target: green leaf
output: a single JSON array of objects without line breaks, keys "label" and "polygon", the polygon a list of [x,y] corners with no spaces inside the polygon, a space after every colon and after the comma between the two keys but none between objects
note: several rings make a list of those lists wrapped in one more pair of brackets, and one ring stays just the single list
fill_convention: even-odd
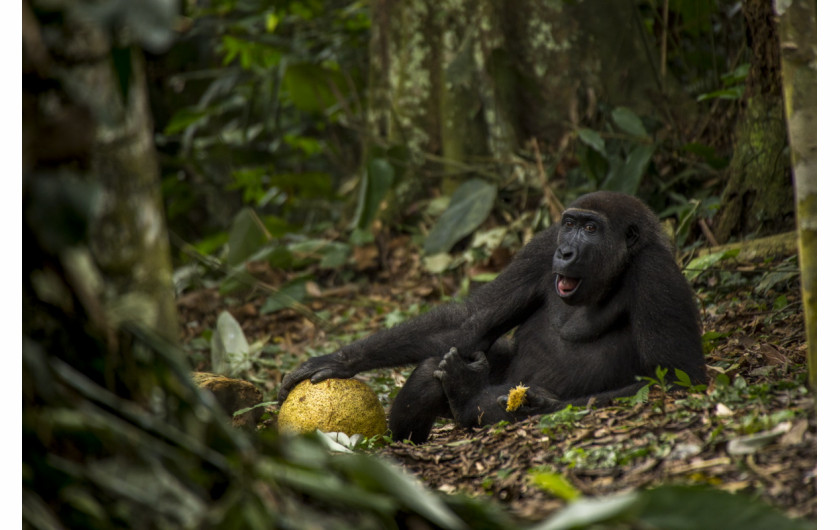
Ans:
[{"label": "green leaf", "polygon": [[532,530],[563,530],[575,528],[585,528],[612,521],[617,519],[624,518],[643,504],[643,499],[638,492],[627,493],[593,499],[581,499],[560,510],[536,526],[532,527]]},{"label": "green leaf", "polygon": [[332,242],[324,248],[319,266],[325,269],[334,269],[343,267],[348,262],[351,252],[350,246],[346,244],[338,242]]},{"label": "green leaf", "polygon": [[736,257],[739,253],[741,249],[733,249],[731,250],[721,251],[696,258],[690,262],[687,266],[684,274],[689,281],[696,279],[701,274],[714,265],[723,260]]},{"label": "green leaf", "polygon": [[243,262],[263,246],[269,240],[269,235],[267,231],[260,221],[256,213],[250,208],[244,208],[238,213],[234,219],[229,238],[229,246],[228,263],[235,266]]},{"label": "green leaf", "polygon": [[654,144],[639,144],[630,153],[625,161],[616,168],[611,167],[610,172],[604,182],[602,188],[606,190],[618,191],[632,195],[636,194],[656,147]]},{"label": "green leaf", "polygon": [[172,118],[171,118],[164,131],[164,135],[173,135],[179,133],[194,124],[198,122],[207,116],[207,111],[205,110],[204,110],[191,107],[178,110]]},{"label": "green leaf", "polygon": [[745,88],[744,84],[733,87],[719,90],[708,93],[702,94],[697,98],[697,102],[713,99],[735,100],[739,100],[742,98]]},{"label": "green leaf", "polygon": [[337,90],[343,93],[346,86],[345,80],[338,72],[324,68],[318,65],[310,63],[299,63],[290,65],[286,69],[283,83],[292,104],[299,109],[308,112],[324,112],[337,102],[335,92]]},{"label": "green leaf", "polygon": [[447,209],[441,216],[428,235],[423,249],[428,256],[442,252],[448,252],[457,241],[471,233],[481,225],[490,213],[496,197],[497,189],[495,185],[480,179],[472,179],[461,185],[454,193]]},{"label": "green leaf", "polygon": [[417,481],[393,466],[377,458],[362,458],[358,455],[337,455],[333,460],[333,464],[349,476],[353,482],[363,485],[369,490],[386,492],[402,504],[441,528],[450,529],[465,529],[466,525],[442,502],[440,498],[421,486]]},{"label": "green leaf", "polygon": [[377,215],[382,201],[394,183],[394,167],[384,158],[372,158],[367,166],[367,170],[362,177],[360,194],[354,224],[356,228],[367,230]]},{"label": "green leaf", "polygon": [[302,302],[306,295],[306,291],[305,284],[308,278],[298,278],[286,284],[276,292],[267,298],[260,310],[261,315],[269,314],[284,309],[291,307],[298,303]]},{"label": "green leaf", "polygon": [[587,145],[603,156],[607,158],[605,143],[603,139],[596,131],[586,128],[578,129],[578,137]]},{"label": "green leaf", "polygon": [[612,118],[618,127],[630,135],[643,138],[649,136],[640,118],[631,110],[625,107],[618,107],[612,111]]},{"label": "green leaf", "polygon": [[248,342],[238,322],[228,311],[222,311],[217,320],[217,326],[211,342],[211,365],[214,373],[235,377],[250,369],[251,365]]},{"label": "green leaf", "polygon": [[798,519],[789,519],[764,502],[747,495],[733,494],[710,488],[683,486],[669,486],[649,490],[643,493],[645,507],[638,519],[642,523],[639,527],[656,528],[679,528],[683,530],[705,530],[711,528],[736,528],[740,530],[795,530],[816,529],[814,522]]},{"label": "green leaf", "polygon": [[746,81],[750,67],[750,63],[742,63],[733,70],[722,75],[721,78],[725,86],[729,86]]},{"label": "green leaf", "polygon": [[543,472],[535,470],[530,470],[529,473],[533,481],[537,486],[559,498],[569,501],[573,501],[581,496],[580,491],[576,488],[563,476],[557,473],[549,472]]}]

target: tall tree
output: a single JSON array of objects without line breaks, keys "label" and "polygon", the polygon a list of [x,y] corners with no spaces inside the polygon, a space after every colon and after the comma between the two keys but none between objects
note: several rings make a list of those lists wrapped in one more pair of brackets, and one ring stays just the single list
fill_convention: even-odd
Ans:
[{"label": "tall tree", "polygon": [[[24,3],[24,186],[38,195],[48,180],[62,187],[70,181],[83,181],[93,185],[88,197],[93,217],[89,237],[89,252],[106,280],[98,292],[109,319],[141,321],[172,341],[178,337],[171,273],[170,251],[160,192],[158,169],[140,53],[129,45],[132,38],[156,49],[166,42],[175,2],[111,4],[95,6],[84,2],[50,2],[35,0]],[[36,203],[45,197],[34,197]]]},{"label": "tall tree", "polygon": [[[471,175],[502,182],[512,174],[516,152],[535,138],[555,147],[582,122],[592,118],[600,103],[631,106],[639,115],[659,115],[667,122],[673,117],[664,115],[662,101],[674,99],[651,57],[652,46],[632,3],[616,0],[571,3],[545,0],[486,2],[475,0],[448,2],[381,0],[373,3],[370,72],[370,127],[374,147],[370,156],[377,156],[379,146],[401,145],[409,154],[408,167],[444,179],[443,191],[450,194],[459,181]],[[408,175],[396,179],[396,197],[388,204],[399,213],[424,183]],[[690,111],[672,113],[690,120]]]},{"label": "tall tree", "polygon": [[747,33],[747,44],[751,51],[749,72],[746,80],[745,105],[737,125],[732,159],[729,166],[727,184],[721,196],[721,209],[715,219],[715,237],[720,242],[724,242],[734,235],[744,235],[758,232],[773,233],[793,227],[793,203],[790,176],[790,159],[786,154],[787,141],[781,92],[781,79],[777,25],[770,0],[747,0],[742,3]]},{"label": "tall tree", "polygon": [[817,385],[817,178],[817,13],[816,0],[804,0],[795,2],[775,2],[779,21],[782,79],[792,164],[795,182],[801,279],[808,345],[809,383],[815,390]]}]

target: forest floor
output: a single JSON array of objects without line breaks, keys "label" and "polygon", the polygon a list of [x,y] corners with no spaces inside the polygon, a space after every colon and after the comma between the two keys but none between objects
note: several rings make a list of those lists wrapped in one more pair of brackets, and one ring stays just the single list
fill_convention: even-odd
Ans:
[{"label": "forest floor", "polygon": [[[725,263],[719,271],[701,275],[692,282],[701,304],[710,379],[709,388],[702,392],[662,393],[660,385],[652,384],[647,401],[596,408],[578,408],[517,423],[472,430],[440,421],[427,444],[385,443],[370,452],[389,458],[438,491],[494,498],[518,520],[540,520],[577,495],[597,496],[667,484],[700,484],[756,496],[793,517],[816,518],[816,402],[806,385],[806,349],[798,279],[790,260],[758,265]],[[226,309],[237,319],[250,343],[263,343],[258,367],[248,378],[264,391],[266,400],[272,400],[283,374],[310,356],[329,353],[341,345],[398,322],[446,299],[460,289],[454,276],[425,274],[406,241],[395,240],[389,245],[378,269],[356,272],[352,280],[342,285],[337,273],[321,273],[317,284],[309,282],[304,305],[317,316],[290,309],[260,315],[266,296],[261,291],[223,296],[215,286],[194,290],[178,297],[183,342],[189,346],[196,370],[209,370],[208,337],[219,313]],[[375,389],[386,406],[410,370],[394,369],[359,375]],[[291,279],[263,263],[250,263],[248,271],[263,284],[277,288]]]}]

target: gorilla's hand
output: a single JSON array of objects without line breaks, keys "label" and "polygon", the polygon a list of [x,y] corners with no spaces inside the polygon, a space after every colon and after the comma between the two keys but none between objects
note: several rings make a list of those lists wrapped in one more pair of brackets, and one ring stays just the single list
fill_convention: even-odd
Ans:
[{"label": "gorilla's hand", "polygon": [[[533,386],[528,388],[525,397],[524,403],[512,413],[517,418],[524,418],[533,415],[549,413],[560,409],[565,404],[552,393],[540,387]],[[507,408],[508,394],[497,397],[497,404],[503,408]]]},{"label": "gorilla's hand", "polygon": [[311,358],[303,363],[295,370],[285,375],[278,392],[278,402],[282,404],[290,392],[297,384],[306,379],[310,379],[313,384],[331,378],[351,378],[357,373],[349,364],[347,356],[343,350],[335,353]]}]

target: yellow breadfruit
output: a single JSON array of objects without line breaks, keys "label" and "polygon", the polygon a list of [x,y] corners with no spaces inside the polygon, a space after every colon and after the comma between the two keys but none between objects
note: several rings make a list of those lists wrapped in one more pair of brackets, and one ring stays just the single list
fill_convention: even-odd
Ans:
[{"label": "yellow breadfruit", "polygon": [[520,408],[524,404],[528,387],[519,384],[514,388],[510,389],[507,401],[506,412],[512,412]]},{"label": "yellow breadfruit", "polygon": [[303,381],[293,388],[281,407],[278,417],[278,425],[281,430],[291,430],[299,432],[306,432],[318,429],[324,432],[343,432],[348,435],[359,434],[368,437],[384,433],[386,429],[385,413],[383,407],[372,390],[366,384],[354,379],[328,379],[313,385],[308,379]]}]

